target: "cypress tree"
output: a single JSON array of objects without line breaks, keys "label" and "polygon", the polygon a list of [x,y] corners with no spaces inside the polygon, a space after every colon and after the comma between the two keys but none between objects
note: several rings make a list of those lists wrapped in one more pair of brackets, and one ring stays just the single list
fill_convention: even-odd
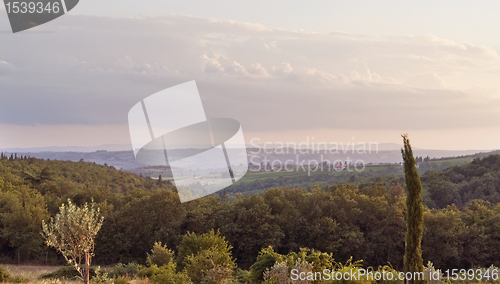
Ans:
[{"label": "cypress tree", "polygon": [[[424,220],[423,215],[424,208],[421,194],[422,192],[422,187],[420,178],[417,169],[415,165],[415,161],[409,139],[407,134],[403,134],[404,149],[401,149],[404,164],[405,176],[407,191],[406,203],[407,207],[407,228],[405,242],[406,242],[404,260],[404,272],[422,272],[422,275],[424,271],[421,247],[421,243],[423,232],[423,224]],[[427,282],[422,277],[420,280],[414,279],[408,282],[415,284],[422,284]]]},{"label": "cypress tree", "polygon": [[160,174],[157,181],[158,186],[161,186],[163,184],[163,180],[161,174]]}]

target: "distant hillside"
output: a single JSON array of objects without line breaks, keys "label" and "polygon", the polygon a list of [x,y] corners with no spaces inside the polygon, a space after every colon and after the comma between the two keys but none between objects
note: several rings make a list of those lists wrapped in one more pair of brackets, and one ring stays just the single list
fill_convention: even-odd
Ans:
[{"label": "distant hillside", "polygon": [[453,203],[462,209],[469,201],[476,199],[481,199],[493,203],[500,203],[500,155],[495,154],[487,156],[482,155],[474,158],[472,162],[462,166],[454,166],[441,171],[428,171],[421,177],[424,188],[424,203],[431,208],[443,208]]},{"label": "distant hillside", "polygon": [[[355,171],[351,165],[350,170],[344,169],[339,171],[323,169],[309,170],[279,171],[265,170],[258,172],[249,172],[245,176],[232,186],[226,188],[226,192],[231,194],[240,193],[244,194],[263,193],[268,189],[274,187],[283,187],[312,189],[317,185],[321,188],[326,189],[333,185],[341,183],[347,183],[357,185],[362,187],[376,183],[384,183],[389,186],[393,183],[397,183],[404,184],[404,173],[400,163],[368,163],[363,171]],[[455,157],[432,158],[425,156],[417,156],[426,161],[417,163],[420,175],[430,170],[443,170],[453,166],[461,166],[469,163],[476,158],[488,156],[489,153],[480,153],[476,154]],[[161,169],[143,168],[151,173],[161,171]],[[498,153],[498,151],[491,153]]]},{"label": "distant hillside", "polygon": [[[117,200],[121,196],[137,189],[154,190],[161,188],[168,188],[175,190],[168,182],[159,183],[149,178],[140,176],[124,171],[118,170],[113,167],[101,165],[91,162],[78,162],[51,160],[43,160],[35,158],[24,158],[19,155],[17,159],[10,160],[5,156],[0,161],[0,191],[11,186],[16,187],[25,185],[35,189],[46,197],[49,212],[54,215],[59,206],[69,198],[78,203],[90,202],[92,196],[98,202]],[[120,206],[120,203],[113,204],[108,203],[103,207],[112,206]]]},{"label": "distant hillside", "polygon": [[104,151],[102,150],[111,151],[127,151],[131,149],[131,144],[104,144],[97,146],[57,146],[41,147],[19,148],[12,148],[0,149],[0,152],[6,152],[13,153],[11,152],[25,153],[54,152],[87,152]]},{"label": "distant hillside", "polygon": [[[97,164],[112,166],[118,169],[128,169],[141,167],[145,166],[136,161],[132,150],[128,151],[112,151],[101,150],[93,152],[49,152],[51,151],[43,152],[16,152],[18,155],[34,157],[34,158],[55,160],[68,161],[78,161],[83,160],[87,162],[93,162]],[[5,155],[9,155],[13,152],[4,152]]]},{"label": "distant hillside", "polygon": [[[292,150],[283,153],[277,149],[267,149],[268,154],[262,150],[257,154],[254,153],[258,150],[250,148],[247,150],[250,162],[259,163],[265,159],[284,162],[290,159],[294,160],[298,159],[319,160],[344,160],[348,158],[352,160],[356,160],[360,159],[367,163],[398,163],[402,161],[400,150],[382,150],[386,146],[391,147],[395,147],[398,145],[380,145],[384,146],[377,151],[374,150],[370,153],[357,153],[356,151],[348,150],[344,151],[340,149],[338,153],[314,153],[310,152],[305,154]],[[54,151],[33,152],[17,151],[3,151],[7,156],[14,152],[24,156],[24,155],[42,159],[70,161],[78,161],[83,160],[89,162],[94,162],[98,164],[112,166],[118,169],[130,170],[138,174],[148,175],[150,171],[152,176],[158,176],[162,171],[151,171],[144,165],[136,161],[132,151],[112,151],[100,150],[92,152],[80,152],[72,151],[68,152]],[[477,150],[450,151],[446,150],[430,150],[418,149],[413,152],[417,156],[436,158],[463,156],[476,154],[482,152]],[[140,168],[146,168],[143,173]]]}]

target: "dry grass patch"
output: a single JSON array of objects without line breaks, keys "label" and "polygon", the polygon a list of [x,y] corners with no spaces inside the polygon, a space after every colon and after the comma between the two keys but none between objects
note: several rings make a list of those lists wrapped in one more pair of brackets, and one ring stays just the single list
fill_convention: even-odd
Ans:
[{"label": "dry grass patch", "polygon": [[55,271],[61,267],[59,266],[50,266],[28,265],[22,265],[2,264],[1,266],[5,268],[12,278],[21,277],[30,283],[36,283],[36,281],[40,281],[39,279],[42,274],[50,273]]}]

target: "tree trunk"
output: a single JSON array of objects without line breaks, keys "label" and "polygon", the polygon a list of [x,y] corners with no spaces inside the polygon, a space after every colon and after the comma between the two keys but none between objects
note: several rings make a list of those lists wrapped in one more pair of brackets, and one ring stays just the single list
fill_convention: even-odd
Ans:
[{"label": "tree trunk", "polygon": [[85,262],[84,279],[84,284],[89,284],[89,279],[90,261],[90,255],[91,254],[87,253],[85,255]]},{"label": "tree trunk", "polygon": [[48,265],[48,250],[46,251],[45,260],[45,265]]},{"label": "tree trunk", "polygon": [[20,264],[20,256],[21,258],[20,253],[20,249],[17,249],[18,263],[19,266]]}]

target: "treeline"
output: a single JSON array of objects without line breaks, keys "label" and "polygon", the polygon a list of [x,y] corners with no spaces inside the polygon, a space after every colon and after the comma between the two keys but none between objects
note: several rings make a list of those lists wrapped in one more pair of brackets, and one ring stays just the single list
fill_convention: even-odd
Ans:
[{"label": "treeline", "polygon": [[[392,184],[380,183],[361,186],[340,184],[324,190],[317,188],[306,190],[294,188],[273,188],[260,195],[228,197],[224,199],[213,196],[181,204],[173,187],[169,184],[137,176],[108,167],[82,162],[49,161],[29,159],[0,160],[0,253],[14,260],[26,261],[39,259],[43,261],[47,251],[40,233],[42,220],[46,220],[57,213],[58,206],[69,198],[78,204],[95,200],[105,216],[104,223],[96,239],[95,264],[129,263],[133,261],[144,263],[155,242],[161,242],[171,248],[177,248],[188,231],[201,234],[217,229],[232,247],[231,252],[239,268],[249,269],[262,249],[271,246],[282,255],[308,248],[331,254],[336,261],[344,262],[351,258],[363,261],[363,265],[376,267],[390,262],[395,269],[402,269],[405,227],[405,195],[399,179],[394,179]],[[450,206],[444,209],[426,209],[422,249],[425,263],[429,260],[438,268],[466,268],[478,266],[500,265],[500,207],[481,200],[469,202],[465,207]],[[49,261],[58,261],[56,253],[49,250]]]}]

